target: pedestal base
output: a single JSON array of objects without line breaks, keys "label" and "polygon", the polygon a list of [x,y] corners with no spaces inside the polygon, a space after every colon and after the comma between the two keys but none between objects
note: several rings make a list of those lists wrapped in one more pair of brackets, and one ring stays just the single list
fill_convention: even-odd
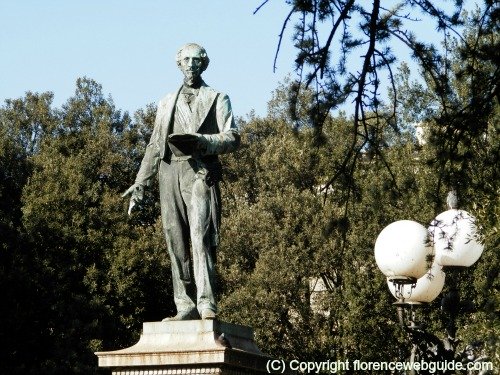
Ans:
[{"label": "pedestal base", "polygon": [[149,322],[143,324],[143,332],[137,344],[125,349],[105,352],[97,352],[99,367],[110,367],[112,375],[126,375],[209,374],[234,375],[267,373],[266,364],[271,358],[263,354],[257,347],[253,341],[253,330],[249,327],[226,323],[215,320],[193,320],[189,321]]}]

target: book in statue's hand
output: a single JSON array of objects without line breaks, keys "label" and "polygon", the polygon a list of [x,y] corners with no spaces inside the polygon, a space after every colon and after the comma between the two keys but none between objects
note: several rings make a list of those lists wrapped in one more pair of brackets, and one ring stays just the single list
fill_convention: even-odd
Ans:
[{"label": "book in statue's hand", "polygon": [[193,155],[199,148],[199,137],[195,134],[180,133],[178,134],[172,134],[168,136],[168,143],[171,150],[174,155],[179,157],[180,156]]}]

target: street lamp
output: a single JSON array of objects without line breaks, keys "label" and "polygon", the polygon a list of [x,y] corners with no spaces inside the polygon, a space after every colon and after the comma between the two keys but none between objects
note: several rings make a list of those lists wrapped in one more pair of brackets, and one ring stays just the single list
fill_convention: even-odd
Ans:
[{"label": "street lamp", "polygon": [[[453,359],[456,341],[454,335],[456,313],[450,314],[453,321],[449,324],[448,337],[444,343],[432,334],[426,332],[422,326],[416,323],[415,307],[431,303],[441,292],[445,283],[445,273],[448,269],[468,267],[475,263],[481,255],[483,247],[479,239],[474,217],[465,211],[456,209],[456,196],[452,191],[448,197],[449,210],[438,215],[427,228],[416,222],[409,220],[401,220],[390,224],[381,231],[375,243],[375,257],[378,267],[386,277],[389,288],[396,301],[400,323],[407,332],[413,345],[410,361],[416,361],[420,355],[420,359],[437,360]],[[459,302],[456,289],[443,298],[442,307]],[[436,350],[429,350],[431,346]]]},{"label": "street lamp", "polygon": [[483,247],[478,238],[478,231],[476,226],[474,217],[465,211],[452,208],[438,215],[431,223],[429,229],[429,233],[433,242],[436,255],[436,262],[443,266],[455,266],[468,267],[474,264],[478,260],[482,253]]}]

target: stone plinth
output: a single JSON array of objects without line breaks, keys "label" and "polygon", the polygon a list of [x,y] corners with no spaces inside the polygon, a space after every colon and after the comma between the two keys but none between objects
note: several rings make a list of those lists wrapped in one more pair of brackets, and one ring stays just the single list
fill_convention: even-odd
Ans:
[{"label": "stone plinth", "polygon": [[192,321],[148,322],[143,324],[143,331],[137,344],[125,349],[105,352],[97,352],[99,367],[107,367],[111,369],[112,375],[145,375],[188,374],[219,374],[223,375],[260,374],[267,373],[266,368],[267,361],[272,358],[265,355],[258,349],[253,340],[253,330],[249,327],[226,323],[215,320],[190,320]]}]

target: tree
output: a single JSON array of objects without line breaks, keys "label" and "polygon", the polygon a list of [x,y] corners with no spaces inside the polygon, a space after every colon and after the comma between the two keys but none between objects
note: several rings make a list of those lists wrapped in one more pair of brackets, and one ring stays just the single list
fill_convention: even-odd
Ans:
[{"label": "tree", "polygon": [[[379,221],[391,220],[387,210],[379,213],[374,206],[369,212],[377,212],[377,219],[366,220],[366,205],[392,197],[389,184],[382,192],[383,196],[361,199],[370,195],[361,191],[366,185],[364,175],[355,181],[348,179],[338,180],[328,191],[326,200],[322,185],[334,165],[342,161],[343,154],[349,146],[345,139],[350,129],[345,126],[347,118],[329,119],[323,128],[322,141],[318,143],[318,134],[311,128],[296,129],[274,108],[270,108],[270,116],[266,118],[252,118],[242,128],[242,148],[233,155],[228,155],[225,160],[227,185],[223,191],[225,213],[219,261],[222,283],[221,312],[224,319],[254,326],[259,347],[270,354],[282,359],[323,360],[344,360],[348,359],[377,360],[382,347],[395,359],[399,354],[398,348],[387,340],[389,334],[398,335],[396,323],[391,321],[387,307],[390,303],[384,279],[375,271],[375,264],[367,255],[371,253],[371,243]],[[355,203],[350,203],[348,217],[339,203],[346,199],[346,185],[357,185]],[[384,185],[384,176],[380,176],[381,163],[376,173],[368,168],[372,165],[367,162],[366,174]],[[278,89],[272,103],[282,107],[283,89]],[[313,286],[318,283],[326,287],[318,292]]]},{"label": "tree", "polygon": [[[493,249],[498,248],[500,239],[498,235],[498,217],[499,175],[497,166],[500,144],[498,137],[499,111],[498,98],[494,97],[495,91],[486,91],[493,87],[491,81],[498,73],[498,67],[491,58],[493,53],[490,48],[499,43],[498,33],[493,32],[487,33],[476,25],[487,21],[478,10],[467,16],[462,40],[456,39],[450,43],[449,65],[450,95],[444,103],[436,94],[432,80],[426,77],[427,87],[414,83],[409,83],[407,78],[403,79],[405,83],[400,86],[402,92],[406,93],[406,100],[402,102],[402,108],[411,108],[413,113],[408,117],[409,121],[419,121],[426,137],[420,154],[432,173],[433,184],[426,194],[435,204],[434,210],[437,214],[447,189],[453,188],[458,191],[461,207],[473,213],[481,227],[485,251],[480,262],[472,268],[472,272],[455,272],[447,276],[449,285],[460,285],[460,296],[462,300],[475,302],[472,313],[460,316],[458,320],[459,325],[471,327],[459,333],[470,341],[482,342],[484,352],[494,359],[498,346],[497,338],[500,327],[494,311],[498,311],[498,268],[500,259]],[[414,112],[415,108],[425,108],[425,111]]]},{"label": "tree", "polygon": [[[473,268],[474,278],[466,278],[462,272],[450,277],[450,283],[459,285],[464,297],[475,300],[477,308],[473,314],[459,319],[463,325],[474,325],[488,344],[488,352],[494,359],[498,342],[494,337],[499,329],[494,311],[498,311],[498,271],[498,256],[492,249],[498,248],[498,148],[499,50],[499,2],[486,0],[480,8],[466,12],[463,1],[455,1],[449,12],[441,1],[403,1],[388,10],[381,1],[287,1],[291,8],[283,23],[277,50],[278,54],[288,24],[295,18],[294,44],[297,50],[297,78],[288,100],[291,114],[295,114],[295,126],[305,124],[315,127],[319,133],[333,111],[349,99],[353,100],[350,145],[342,160],[329,175],[326,187],[344,184],[347,199],[343,200],[345,219],[353,223],[355,199],[365,198],[357,181],[365,172],[366,156],[386,168],[388,182],[383,185],[399,208],[413,200],[417,205],[409,206],[418,218],[424,212],[429,218],[444,210],[444,198],[450,189],[457,189],[464,208],[472,212],[481,224],[486,248],[485,260]],[[415,187],[398,179],[397,159],[392,159],[394,140],[405,134],[412,136],[412,120],[427,132],[425,145],[416,145],[415,156],[424,162],[414,166],[429,179],[428,183],[420,182],[415,198],[408,201],[403,187]],[[403,42],[419,65],[421,79],[418,84],[400,85],[394,67],[397,61],[393,51],[394,41]],[[417,22],[420,15],[436,24],[443,37],[441,47],[419,40],[419,33],[411,31],[411,23]],[[300,99],[302,90],[311,90],[313,94],[304,116],[303,104]],[[384,104],[383,75],[388,75],[389,101]],[[361,63],[357,65],[350,55],[361,51]],[[467,330],[463,334],[469,338],[474,329]],[[393,217],[380,208],[379,213]],[[256,11],[266,5],[265,0]]]},{"label": "tree", "polygon": [[[355,170],[339,174],[331,184],[325,184],[342,163],[350,148],[351,127],[346,117],[327,117],[320,131],[306,126],[297,128],[285,108],[287,84],[278,89],[270,103],[269,114],[266,118],[251,117],[242,126],[242,147],[236,154],[225,157],[227,187],[222,191],[225,213],[219,261],[222,283],[222,318],[255,327],[258,344],[266,352],[282,359],[323,360],[402,361],[409,357],[411,348],[399,323],[385,279],[376,266],[373,254],[373,245],[380,231],[391,222],[403,219],[414,219],[427,227],[438,212],[446,210],[438,193],[447,194],[439,182],[442,175],[434,160],[436,149],[432,142],[420,143],[410,127],[396,129],[387,125],[379,135],[381,154],[369,148],[360,149],[359,162]],[[463,194],[472,200],[461,207],[481,217],[486,214],[483,230],[486,248],[484,257],[471,271],[474,276],[448,273],[448,283],[457,287],[463,300],[474,299],[476,312],[458,317],[459,335],[467,340],[456,348],[458,354],[475,337],[483,341],[487,352],[494,358],[497,345],[498,326],[493,315],[498,305],[491,298],[491,291],[496,289],[499,256],[495,251],[498,240],[497,196],[488,187],[483,190],[474,183],[464,185]],[[421,99],[431,103],[435,91],[409,83],[404,67],[396,78],[399,90],[409,93],[402,113],[398,110],[398,120],[404,115],[411,119],[411,113],[426,118],[420,109]],[[440,312],[441,297],[427,309],[423,309],[419,318],[427,323],[428,332],[435,332],[442,340],[447,322]],[[498,150],[497,134],[493,130],[471,154],[475,163],[489,164]],[[498,182],[497,172],[488,168],[472,173],[485,184]],[[496,122],[494,116],[488,121],[491,128]],[[323,289],[314,289],[315,284],[323,284]],[[307,102],[308,94],[301,99]]]},{"label": "tree", "polygon": [[3,323],[0,332],[0,338],[4,346],[0,356],[0,361],[5,372],[11,370],[14,363],[20,371],[27,370],[32,356],[39,348],[36,323],[32,313],[42,301],[36,290],[38,286],[35,279],[31,277],[38,265],[30,255],[32,244],[22,228],[22,206],[21,197],[22,191],[32,172],[31,158],[38,150],[43,133],[52,129],[56,116],[51,107],[52,93],[36,94],[28,92],[25,98],[7,101],[4,107],[0,108],[0,278],[0,282],[2,286],[4,303],[0,309],[0,316]]},{"label": "tree", "polygon": [[0,274],[6,290],[6,302],[2,307],[3,327],[0,334],[10,346],[2,354],[2,368],[10,373],[44,374],[97,372],[94,351],[129,346],[137,339],[143,321],[156,320],[174,309],[169,284],[168,261],[158,219],[159,207],[152,204],[141,214],[129,219],[126,214],[127,202],[119,197],[133,178],[151,131],[156,109],[152,105],[137,112],[134,122],[115,108],[111,99],[104,98],[101,86],[90,78],[77,79],[75,94],[58,111],[51,108],[51,94],[27,94],[25,98],[8,101],[0,113],[2,124],[0,139],[2,143],[2,178],[0,187],[2,216],[2,268]]},{"label": "tree", "polygon": [[[403,43],[411,53],[435,94],[437,110],[432,113],[447,139],[446,146],[438,156],[442,165],[446,165],[449,154],[456,151],[454,145],[472,136],[476,137],[485,125],[476,126],[474,121],[462,121],[466,119],[486,119],[494,112],[491,103],[498,99],[499,72],[497,67],[485,74],[484,65],[495,64],[499,57],[498,24],[498,2],[485,0],[482,7],[468,21],[463,11],[464,1],[455,1],[450,11],[441,2],[424,0],[411,0],[399,2],[389,9],[382,1],[297,0],[287,2],[291,9],[283,23],[277,49],[278,54],[288,25],[296,19],[293,35],[294,46],[297,50],[296,67],[298,77],[290,89],[289,106],[296,123],[305,123],[320,129],[331,112],[352,98],[353,106],[352,131],[350,137],[350,147],[343,160],[330,176],[329,185],[343,174],[352,174],[357,167],[362,150],[368,148],[377,153],[383,153],[383,145],[380,141],[388,126],[399,131],[396,113],[398,102],[402,99],[395,82],[395,66],[398,57],[394,54],[395,42]],[[437,30],[443,34],[444,48],[419,40],[419,34],[411,31],[421,16],[436,23]],[[307,116],[298,116],[297,108],[302,90],[312,90],[313,96],[308,105]],[[451,69],[449,55],[452,48],[460,48],[461,58],[467,61],[461,72]],[[457,97],[453,87],[457,81],[468,82],[473,89],[469,91],[469,100],[463,101]],[[391,104],[384,105],[385,93],[383,84],[385,75],[393,93]],[[461,36],[462,27],[466,22],[474,32],[474,37]],[[260,11],[269,0],[265,0],[255,11]],[[357,64],[357,55],[361,55],[361,62]],[[453,42],[453,38],[458,39],[460,46]],[[444,180],[447,172],[442,170]]]}]

